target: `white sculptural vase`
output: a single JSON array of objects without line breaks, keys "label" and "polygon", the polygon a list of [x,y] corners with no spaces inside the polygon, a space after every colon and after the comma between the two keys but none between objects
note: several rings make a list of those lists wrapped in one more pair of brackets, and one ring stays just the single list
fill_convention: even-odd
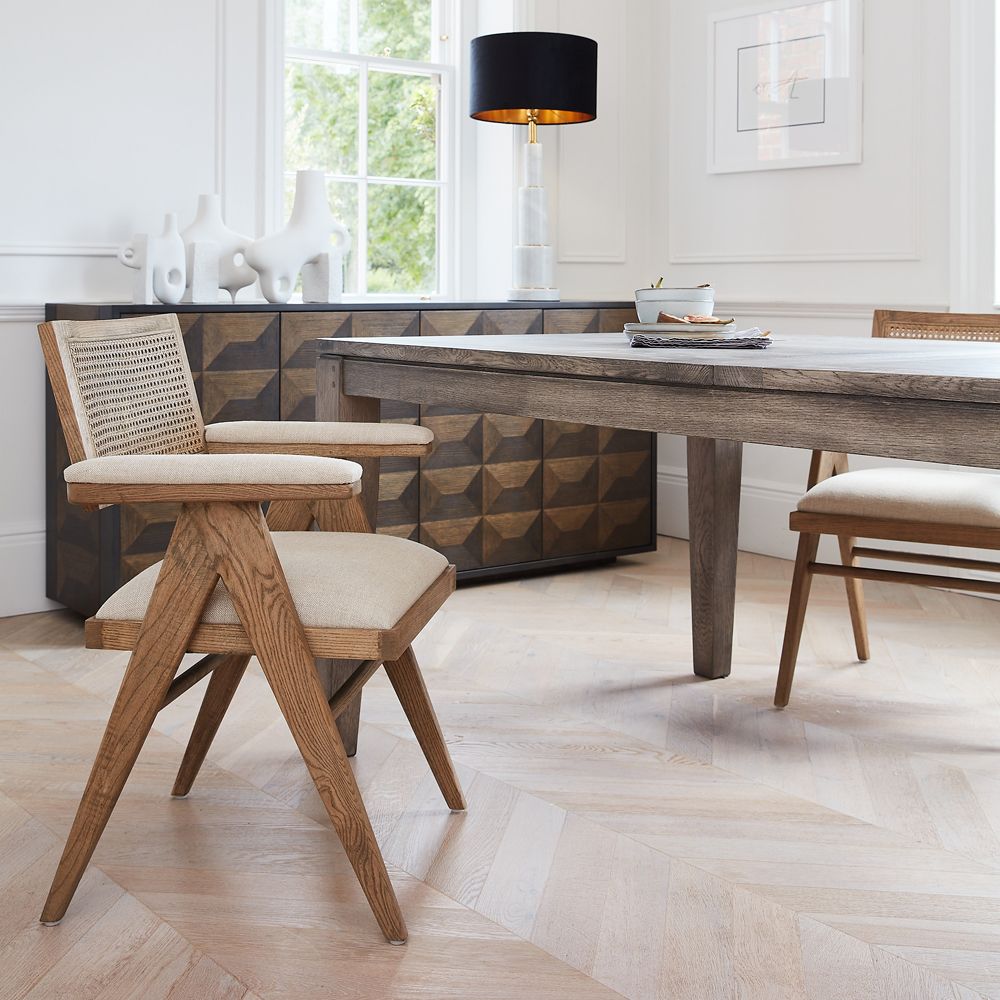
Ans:
[{"label": "white sculptural vase", "polygon": [[513,250],[513,286],[508,295],[508,300],[559,300],[559,290],[553,287],[553,248],[548,242],[548,219],[546,193],[543,184],[543,160],[541,144],[536,141],[524,144],[522,184],[518,192],[518,228],[517,241]]},{"label": "white sculptural vase", "polygon": [[306,170],[297,172],[295,196],[291,216],[284,230],[256,241],[247,249],[246,260],[258,273],[262,294],[271,303],[287,302],[304,267],[311,266],[304,278],[304,301],[337,301],[342,284],[343,259],[348,249],[350,237],[347,229],[334,218],[327,200],[323,171]]},{"label": "white sculptural vase", "polygon": [[238,233],[228,227],[222,217],[220,196],[216,194],[199,195],[197,213],[191,224],[181,234],[185,243],[187,260],[187,300],[194,302],[217,302],[219,288],[226,289],[234,303],[238,291],[255,283],[257,275],[246,261],[246,253],[253,240],[249,237]]},{"label": "white sculptural vase", "polygon": [[137,233],[131,242],[120,248],[117,255],[120,262],[135,270],[133,302],[151,304],[155,298],[166,304],[178,304],[183,297],[186,283],[186,259],[184,243],[179,233],[176,213],[166,213],[163,234],[155,237]]}]

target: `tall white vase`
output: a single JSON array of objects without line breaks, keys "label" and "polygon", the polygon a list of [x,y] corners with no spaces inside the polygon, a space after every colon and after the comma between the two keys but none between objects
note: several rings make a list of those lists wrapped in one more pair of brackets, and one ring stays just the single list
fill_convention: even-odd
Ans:
[{"label": "tall white vase", "polygon": [[287,303],[304,265],[318,263],[322,256],[329,254],[329,269],[342,272],[343,258],[349,245],[349,231],[334,218],[328,203],[323,172],[314,170],[297,171],[295,196],[291,216],[284,230],[256,241],[247,250],[246,259],[258,274],[263,295],[270,303]]},{"label": "tall white vase", "polygon": [[134,283],[133,302],[150,304],[155,298],[166,304],[178,304],[183,297],[186,281],[186,259],[184,243],[178,230],[177,213],[168,213],[165,217],[164,230],[160,236],[149,236],[145,234],[136,234],[130,242],[119,249],[118,256],[120,262],[137,271]]},{"label": "tall white vase", "polygon": [[149,261],[152,268],[153,292],[160,301],[167,304],[175,304],[181,302],[186,284],[186,258],[184,244],[179,232],[177,212],[166,213],[163,233],[158,237],[152,237],[149,241]]},{"label": "tall white vase", "polygon": [[[191,302],[216,302],[218,288],[225,288],[234,302],[239,291],[255,282],[257,274],[246,261],[246,252],[254,240],[229,228],[223,220],[219,194],[204,194],[199,196],[196,217],[181,233],[186,247],[188,278],[187,289]],[[217,274],[213,295],[213,274]]]}]

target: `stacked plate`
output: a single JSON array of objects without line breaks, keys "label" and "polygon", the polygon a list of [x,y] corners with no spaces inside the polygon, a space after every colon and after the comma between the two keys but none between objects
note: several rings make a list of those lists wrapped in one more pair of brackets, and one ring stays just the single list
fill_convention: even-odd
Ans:
[{"label": "stacked plate", "polygon": [[705,348],[731,348],[752,349],[766,348],[770,343],[770,331],[763,331],[758,327],[739,330],[732,329],[736,320],[711,323],[683,322],[659,323],[625,323],[624,333],[629,339],[632,347]]}]

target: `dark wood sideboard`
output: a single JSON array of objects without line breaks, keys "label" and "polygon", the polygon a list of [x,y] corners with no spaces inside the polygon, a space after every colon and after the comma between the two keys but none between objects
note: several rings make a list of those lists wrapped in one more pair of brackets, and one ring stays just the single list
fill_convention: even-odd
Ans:
[{"label": "dark wood sideboard", "polygon": [[[436,446],[429,458],[382,460],[377,530],[418,540],[445,553],[458,567],[460,581],[598,561],[655,549],[655,435],[446,407],[384,402],[382,420],[424,424],[435,431]],[[418,303],[398,304],[273,305],[267,304],[149,306],[126,304],[49,304],[46,319],[107,319],[161,312],[178,313],[206,423],[234,420],[315,419],[315,338],[599,332],[615,331],[636,318],[632,303]],[[90,616],[116,587],[162,557],[176,516],[176,506],[165,504],[115,507],[89,514],[67,503],[62,473],[69,461],[50,392],[46,412],[47,525],[47,596],[82,614]]]}]

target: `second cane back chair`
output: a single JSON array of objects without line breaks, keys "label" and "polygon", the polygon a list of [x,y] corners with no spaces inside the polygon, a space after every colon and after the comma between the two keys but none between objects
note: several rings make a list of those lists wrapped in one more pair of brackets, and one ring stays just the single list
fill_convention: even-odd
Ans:
[{"label": "second cane back chair", "polygon": [[[982,578],[962,578],[859,566],[860,559],[876,559],[977,571],[1000,572],[1000,562],[859,546],[857,538],[1000,550],[1000,475],[935,469],[881,468],[849,472],[847,454],[815,451],[812,458],[807,491],[790,517],[790,528],[800,533],[774,703],[778,708],[788,705],[812,578],[815,574],[844,578],[858,659],[870,659],[863,580],[904,583],[1000,594],[1000,582]],[[873,337],[997,342],[997,364],[1000,371],[1000,315],[934,313],[876,310],[873,319]],[[837,535],[842,562],[838,565],[815,561],[821,535]]]}]

